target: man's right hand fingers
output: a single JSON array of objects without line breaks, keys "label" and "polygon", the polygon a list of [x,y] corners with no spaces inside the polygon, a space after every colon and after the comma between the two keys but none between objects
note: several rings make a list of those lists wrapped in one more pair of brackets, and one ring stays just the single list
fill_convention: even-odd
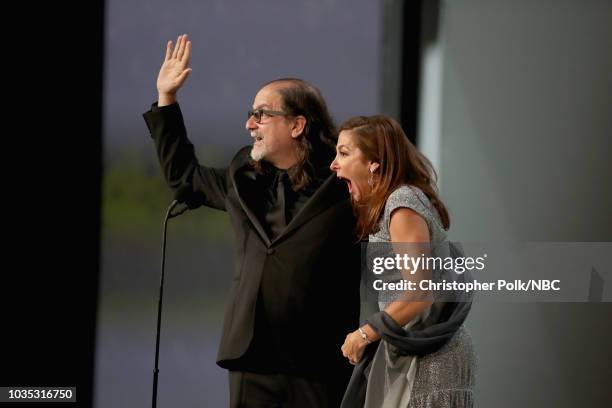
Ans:
[{"label": "man's right hand fingers", "polygon": [[181,87],[183,83],[192,70],[191,68],[188,68],[181,73],[178,79],[180,85]]},{"label": "man's right hand fingers", "polygon": [[188,64],[190,53],[191,43],[187,39],[187,34],[179,36],[174,47],[172,45],[172,41],[168,41],[166,49],[165,61],[168,61],[170,59],[177,59],[186,61]]},{"label": "man's right hand fingers", "polygon": [[185,52],[187,41],[187,34],[185,34],[181,37],[181,41],[179,45],[178,46],[179,49],[178,50],[177,58],[181,61]]},{"label": "man's right hand fingers", "polygon": [[191,42],[187,40],[186,44],[185,51],[183,55],[182,62],[186,65],[184,66],[188,66],[190,61],[191,46]]},{"label": "man's right hand fingers", "polygon": [[165,57],[165,61],[169,60],[172,54],[172,41],[168,41],[167,44],[166,52]]},{"label": "man's right hand fingers", "polygon": [[179,35],[173,51],[171,57],[172,58],[176,58],[177,56],[178,51],[182,35]]}]

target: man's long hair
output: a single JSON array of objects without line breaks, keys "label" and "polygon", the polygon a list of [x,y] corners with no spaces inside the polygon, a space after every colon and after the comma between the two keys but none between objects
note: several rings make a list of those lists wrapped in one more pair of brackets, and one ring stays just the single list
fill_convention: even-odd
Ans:
[{"label": "man's long hair", "polygon": [[[274,84],[282,85],[277,89],[282,99],[282,110],[293,116],[303,116],[307,120],[303,132],[297,139],[296,149],[297,163],[288,170],[288,174],[293,190],[297,191],[307,186],[311,181],[317,170],[329,166],[335,155],[335,148],[337,141],[336,127],[325,102],[319,89],[303,80],[295,78],[281,78],[266,83],[262,87]],[[262,172],[262,166],[260,162],[252,160],[252,165],[257,171]]]}]

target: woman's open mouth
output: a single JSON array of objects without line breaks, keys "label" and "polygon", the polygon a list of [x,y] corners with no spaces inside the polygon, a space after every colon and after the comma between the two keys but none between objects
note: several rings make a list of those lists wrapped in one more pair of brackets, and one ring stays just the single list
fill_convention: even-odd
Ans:
[{"label": "woman's open mouth", "polygon": [[347,185],[349,193],[352,193],[352,184],[351,180],[343,177],[338,177],[347,183]]}]

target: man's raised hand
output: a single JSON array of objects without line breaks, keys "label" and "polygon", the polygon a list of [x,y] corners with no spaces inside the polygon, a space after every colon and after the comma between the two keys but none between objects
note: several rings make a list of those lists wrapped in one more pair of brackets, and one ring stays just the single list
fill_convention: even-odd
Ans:
[{"label": "man's raised hand", "polygon": [[187,35],[185,34],[178,37],[176,47],[173,48],[172,41],[168,41],[166,51],[165,58],[160,70],[157,80],[157,88],[159,93],[158,106],[163,106],[171,104],[176,101],[176,93],[183,84],[190,73],[192,69],[188,67],[190,58],[191,46],[191,42],[187,40]]}]

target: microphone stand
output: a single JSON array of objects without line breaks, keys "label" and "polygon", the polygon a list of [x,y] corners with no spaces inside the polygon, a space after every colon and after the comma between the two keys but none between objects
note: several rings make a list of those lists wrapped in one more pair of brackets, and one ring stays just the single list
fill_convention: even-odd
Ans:
[{"label": "microphone stand", "polygon": [[164,221],[163,232],[161,266],[161,272],[159,293],[158,302],[157,324],[155,356],[155,365],[153,373],[153,385],[152,404],[152,408],[156,408],[157,404],[157,392],[159,368],[158,369],[159,356],[160,334],[162,307],[163,292],[165,269],[165,262],[166,240],[167,226],[168,220],[182,214],[190,208],[186,207],[173,215],[172,210],[179,204],[179,200],[174,200],[168,208]]}]

